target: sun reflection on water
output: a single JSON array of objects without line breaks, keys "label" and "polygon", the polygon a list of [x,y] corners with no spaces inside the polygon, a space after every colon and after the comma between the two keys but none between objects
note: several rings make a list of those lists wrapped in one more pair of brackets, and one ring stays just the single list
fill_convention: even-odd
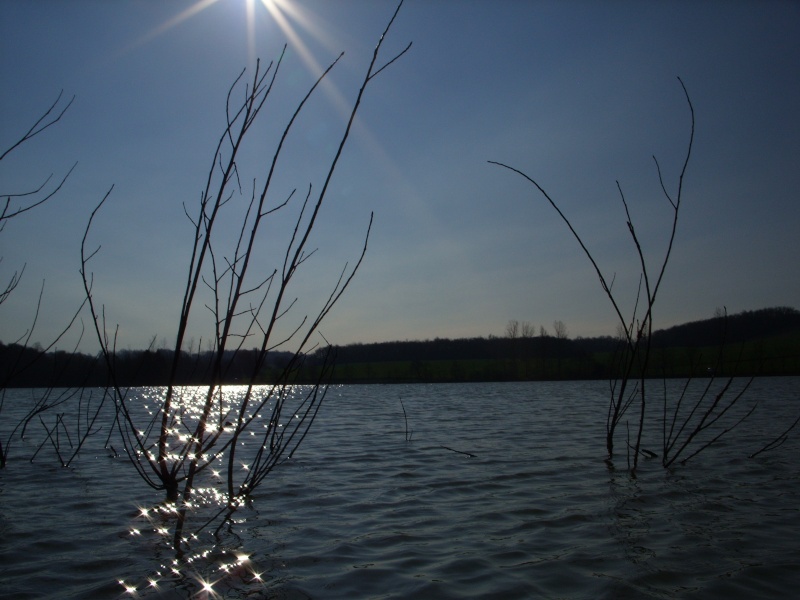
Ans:
[{"label": "sun reflection on water", "polygon": [[[132,449],[131,455],[158,464],[160,418],[166,416],[166,436],[161,446],[168,468],[186,476],[187,456],[195,455],[197,443],[206,444],[215,437],[215,445],[202,447],[198,457],[202,466],[197,472],[193,487],[186,497],[180,492],[181,501],[135,506],[132,512],[133,521],[125,532],[128,543],[150,549],[162,563],[150,572],[126,575],[119,583],[128,597],[158,597],[171,589],[190,590],[189,598],[206,598],[228,597],[232,592],[260,597],[271,578],[257,564],[257,560],[240,546],[247,518],[239,513],[232,515],[230,511],[239,510],[247,503],[244,498],[229,496],[227,471],[231,448],[224,449],[237,433],[233,479],[235,490],[246,493],[253,470],[259,468],[258,453],[271,447],[270,435],[282,435],[284,425],[293,427],[298,416],[296,406],[288,407],[284,415],[275,411],[274,390],[268,387],[249,389],[245,386],[227,386],[212,390],[213,405],[207,427],[198,428],[210,390],[203,387],[175,388],[173,399],[165,414],[163,403],[166,388],[150,388],[145,397],[132,395],[126,399],[151,425],[135,429],[142,437],[142,445]],[[307,394],[307,386],[292,386],[282,391],[277,401],[302,402]],[[176,517],[184,511],[189,525],[181,534],[182,553],[176,554],[174,549]],[[251,393],[251,403],[245,414],[239,416],[237,409],[246,393]],[[226,528],[217,529],[223,515],[228,517]],[[249,429],[237,429],[236,423],[249,422]]]},{"label": "sun reflection on water", "polygon": [[[170,564],[161,563],[158,569],[145,575],[138,584],[132,582],[130,577],[118,580],[119,585],[123,587],[124,595],[131,597],[160,597],[167,588],[188,589],[192,598],[212,598],[227,597],[235,589],[238,597],[240,593],[253,594],[261,597],[269,579],[264,577],[264,572],[253,563],[251,555],[239,549],[224,548],[219,545],[207,545],[180,559],[173,558]],[[199,543],[198,535],[190,535],[186,541],[195,544]]]}]

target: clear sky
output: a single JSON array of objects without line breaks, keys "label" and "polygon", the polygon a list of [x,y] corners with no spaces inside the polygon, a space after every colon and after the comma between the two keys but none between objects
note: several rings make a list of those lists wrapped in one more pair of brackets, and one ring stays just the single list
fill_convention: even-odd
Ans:
[{"label": "clear sky", "polygon": [[[685,82],[696,111],[696,137],[674,251],[656,314],[657,328],[708,317],[724,304],[730,313],[779,305],[800,306],[800,5],[796,2],[624,2],[407,0],[386,43],[387,56],[414,42],[410,51],[372,83],[328,197],[313,244],[320,250],[306,265],[296,288],[299,315],[310,312],[328,292],[345,262],[358,257],[371,210],[376,214],[368,254],[355,281],[321,328],[332,343],[502,335],[509,318],[547,327],[561,319],[572,337],[613,334],[617,323],[590,265],[552,208],[522,178],[486,162],[501,161],[525,171],[551,193],[585,239],[627,307],[633,302],[637,267],[615,181],[622,185],[649,257],[662,255],[671,212],[660,191],[651,155],[659,157],[667,185],[674,191],[689,135],[689,112],[677,76]],[[57,125],[0,164],[0,195],[30,190],[51,174],[59,180],[77,160],[76,169],[53,201],[9,223],[0,236],[2,285],[24,263],[27,269],[17,290],[0,309],[0,341],[12,342],[30,326],[41,282],[46,281],[41,313],[33,339],[46,343],[80,302],[79,249],[85,223],[97,202],[115,185],[90,239],[102,249],[92,262],[97,300],[105,305],[108,323],[120,323],[119,347],[142,348],[154,336],[170,343],[175,333],[192,232],[182,207],[196,205],[223,125],[226,90],[241,69],[276,57],[285,41],[289,46],[265,125],[240,166],[243,180],[262,179],[269,157],[270,123],[281,124],[319,70],[343,50],[346,54],[300,121],[282,169],[281,190],[319,186],[345,121],[341,105],[355,99],[358,80],[395,5],[388,1],[344,0],[319,2],[282,0],[280,13],[260,0],[179,1],[10,0],[0,3],[0,145],[4,150],[24,132],[62,90],[76,101]],[[266,243],[259,253],[265,273],[275,264],[276,247]]]}]

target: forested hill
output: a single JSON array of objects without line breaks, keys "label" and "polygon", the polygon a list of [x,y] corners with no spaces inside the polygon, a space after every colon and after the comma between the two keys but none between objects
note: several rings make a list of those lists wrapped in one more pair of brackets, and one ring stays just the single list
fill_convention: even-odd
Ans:
[{"label": "forested hill", "polygon": [[[337,363],[364,362],[380,362],[406,360],[467,360],[501,358],[512,358],[525,354],[545,353],[553,358],[571,356],[581,352],[589,354],[613,351],[618,344],[618,340],[610,336],[588,338],[562,339],[549,336],[507,337],[491,337],[486,338],[440,339],[421,341],[399,341],[364,344],[360,343],[337,347]],[[658,348],[691,347],[695,348],[715,346],[722,343],[734,344],[800,333],[800,311],[786,307],[776,307],[701,320],[653,332],[653,346]]]},{"label": "forested hill", "polygon": [[722,315],[709,319],[692,322],[657,331],[653,335],[653,344],[663,347],[688,346],[707,346],[720,343],[723,339],[728,343],[740,343],[800,332],[800,311],[789,307],[776,307],[752,311],[748,311],[726,316]]},{"label": "forested hill", "polygon": [[[612,375],[612,358],[620,342],[611,336],[577,339],[539,335],[403,341],[337,346],[334,382],[414,382],[606,378]],[[800,311],[786,307],[776,307],[701,320],[653,332],[652,376],[684,376],[705,373],[711,368],[739,374],[800,375]],[[110,381],[103,362],[95,356],[61,352],[43,352],[15,344],[0,344],[0,387],[101,386]],[[120,352],[115,358],[117,381],[122,385],[163,385],[169,381],[173,352],[165,349]],[[176,384],[205,384],[212,356],[208,353],[190,355],[184,353],[179,363]],[[226,354],[226,383],[246,382],[254,370],[256,352],[251,350]],[[266,383],[275,378],[290,357],[287,353],[273,352],[259,374],[258,382]],[[320,357],[311,355],[298,375],[299,381],[313,381],[319,369]],[[722,370],[717,363],[721,344],[725,349]]]}]

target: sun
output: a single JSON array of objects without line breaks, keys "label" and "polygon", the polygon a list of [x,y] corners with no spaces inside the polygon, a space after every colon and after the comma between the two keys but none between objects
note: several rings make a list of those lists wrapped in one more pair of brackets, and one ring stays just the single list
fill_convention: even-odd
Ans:
[{"label": "sun", "polygon": [[[245,10],[245,30],[248,66],[254,65],[257,59],[256,42],[258,38],[257,27],[259,23],[270,22],[278,28],[286,41],[311,75],[315,78],[325,71],[328,65],[321,65],[304,40],[312,39],[330,51],[330,56],[336,56],[341,49],[335,40],[333,24],[322,22],[318,16],[294,0],[197,0],[143,35],[125,50],[129,51],[154,39],[185,23],[205,10],[217,4],[241,7],[243,2]],[[357,119],[355,126],[362,139],[371,149],[371,153],[378,158],[397,180],[410,184],[372,132]],[[346,119],[351,109],[350,103],[329,77],[322,82],[322,88],[338,112]]]},{"label": "sun", "polygon": [[[293,0],[196,0],[175,14],[147,31],[119,53],[126,54],[135,49],[140,47],[182,25],[214,5],[227,6],[238,8],[244,6],[245,20],[244,24],[247,52],[247,64],[253,66],[257,60],[256,42],[258,38],[257,25],[268,22],[274,25],[310,73],[315,77],[319,76],[328,65],[322,65],[314,56],[304,39],[312,39],[322,44],[335,56],[340,50],[332,38],[330,24],[322,23],[316,15]],[[336,105],[346,114],[349,105],[329,81],[324,81],[323,86]]]},{"label": "sun", "polygon": [[[320,41],[327,42],[325,29],[316,23],[311,15],[291,0],[238,0],[245,5],[246,22],[245,26],[249,61],[251,65],[256,60],[256,25],[259,15],[257,11],[262,10],[269,14],[272,20],[312,73],[321,73],[321,67],[311,53],[300,35],[300,31],[308,32]],[[220,2],[231,4],[237,0],[198,0],[139,37],[127,50],[141,46],[186,22],[208,8]]]}]

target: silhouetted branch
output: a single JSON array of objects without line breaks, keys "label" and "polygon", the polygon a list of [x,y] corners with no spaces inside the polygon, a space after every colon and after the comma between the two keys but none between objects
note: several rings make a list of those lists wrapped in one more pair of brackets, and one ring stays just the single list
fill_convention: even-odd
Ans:
[{"label": "silhouetted branch", "polygon": [[[716,362],[712,369],[712,373],[697,400],[676,430],[680,410],[692,379],[687,379],[675,404],[668,433],[666,428],[667,416],[667,398],[665,389],[662,429],[663,433],[663,449],[662,462],[665,467],[669,467],[676,462],[683,464],[713,444],[740,424],[752,414],[756,407],[756,403],[740,418],[728,426],[721,426],[709,441],[699,444],[697,449],[682,459],[679,458],[695,443],[699,436],[712,429],[739,401],[752,383],[753,377],[749,378],[739,391],[730,398],[730,392],[734,380],[733,376],[729,377],[718,391],[712,395],[711,389],[717,378],[714,374],[722,370],[727,338],[727,310],[724,314],[724,325]],[[705,401],[711,397],[710,403]],[[729,401],[724,401],[727,396]]]},{"label": "silhouetted branch", "polygon": [[471,458],[478,456],[476,455],[468,452],[456,450],[452,448],[442,445],[440,447],[455,453],[461,454]]},{"label": "silhouetted branch", "polygon": [[50,117],[51,113],[55,111],[63,95],[62,89],[57,98],[51,105],[29,129],[29,130],[12,145],[0,155],[0,160],[2,160],[10,153],[18,147],[35,137],[60,120],[64,114],[74,101],[75,97],[74,95],[56,116]]},{"label": "silhouetted branch", "polygon": [[[276,203],[273,199],[273,181],[287,142],[310,99],[343,56],[336,57],[303,95],[278,136],[261,185],[254,177],[250,197],[240,210],[231,199],[241,194],[240,153],[273,90],[287,48],[264,69],[259,61],[249,82],[242,70],[226,93],[224,128],[216,143],[196,213],[182,206],[193,229],[193,245],[187,266],[175,341],[166,385],[151,417],[144,417],[124,401],[126,392],[115,375],[116,341],[109,338],[104,311],[94,298],[87,263],[97,253],[86,250],[90,227],[107,194],[90,215],[81,248],[81,273],[94,327],[110,377],[110,388],[118,414],[118,427],[124,449],[140,476],[157,489],[165,490],[167,501],[176,505],[173,545],[180,555],[188,540],[184,533],[197,486],[197,477],[212,466],[219,467],[227,486],[227,508],[213,517],[226,519],[258,487],[274,467],[292,457],[309,432],[326,395],[336,350],[328,346],[321,363],[310,364],[310,354],[318,347],[312,340],[321,324],[347,288],[364,260],[372,224],[371,215],[358,261],[351,267],[346,262],[328,295],[322,295],[316,316],[294,315],[298,323],[286,322],[298,301],[292,290],[296,274],[317,252],[308,245],[368,83],[408,50],[408,47],[376,70],[382,44],[401,6],[400,2],[374,51],[335,152],[325,169],[324,182],[318,190],[310,186],[299,207],[292,203],[294,192]],[[214,331],[204,388],[197,394],[180,386],[179,376],[190,319],[198,306],[209,311]],[[256,259],[263,260],[258,244],[268,219],[286,210],[297,210],[285,249],[274,257],[278,266],[256,274]],[[226,391],[222,386],[246,341],[255,345],[251,369],[242,378],[243,390]],[[270,381],[263,380],[268,352],[291,342],[292,354]],[[228,248],[220,224],[233,212],[240,228]],[[304,389],[293,385],[300,373],[316,373],[315,383]],[[244,445],[249,448],[248,469],[242,472],[237,462]]]},{"label": "silhouetted branch", "polygon": [[405,408],[401,398],[400,400],[401,406],[403,412],[405,425],[405,441],[407,442],[411,441],[411,437],[413,434],[413,430],[409,433],[408,420]]},{"label": "silhouetted branch", "polygon": [[[619,385],[612,384],[606,428],[606,444],[609,460],[613,456],[614,434],[618,425],[636,397],[639,399],[639,423],[634,450],[633,472],[636,470],[641,449],[641,438],[645,420],[646,406],[646,375],[651,352],[651,342],[653,327],[653,310],[664,274],[671,255],[676,232],[683,189],[683,183],[692,149],[694,133],[694,109],[683,82],[679,78],[690,112],[691,129],[685,157],[678,179],[678,190],[674,199],[668,194],[660,168],[656,160],[659,183],[673,209],[673,214],[668,245],[663,255],[657,277],[651,282],[650,271],[621,185],[617,181],[617,187],[625,213],[627,228],[634,245],[639,264],[640,280],[633,311],[629,319],[625,317],[612,288],[603,274],[598,263],[569,219],[554,200],[538,182],[520,170],[496,161],[488,161],[518,174],[534,186],[553,208],[568,228],[590,262],[625,334],[623,351],[618,355],[620,371],[618,375]],[[638,374],[638,381],[632,393],[628,394],[628,386]],[[643,314],[639,316],[640,297],[643,301]]]},{"label": "silhouetted branch", "polygon": [[[84,305],[79,307],[65,328],[44,347],[37,343],[33,349],[30,344],[42,307],[44,280],[36,300],[31,324],[12,345],[17,346],[16,351],[7,353],[5,359],[3,379],[0,383],[0,410],[2,410],[6,388],[12,385],[39,363],[48,351],[53,348],[73,326]],[[5,199],[0,210],[0,234],[4,231],[6,225],[9,221],[42,205],[51,199],[61,190],[77,164],[76,162],[50,191],[44,191],[53,178],[52,174],[46,177],[43,183],[31,190],[17,193],[0,193]],[[60,106],[63,94],[63,89],[56,99],[25,133],[0,154],[0,161],[4,160],[13,152],[55,124],[59,122],[74,100],[74,96],[65,105]],[[35,399],[33,405],[11,430],[5,441],[0,440],[0,468],[6,466],[10,451],[12,438],[19,432],[23,436],[29,422],[34,418],[64,401],[49,402],[50,390],[45,390],[39,398]],[[14,271],[0,294],[0,306],[4,303],[18,287],[26,269],[26,264]],[[12,206],[12,199],[25,199],[20,203]],[[59,417],[55,431],[57,435],[59,426],[64,427]],[[46,387],[46,382],[42,381],[42,387]]]},{"label": "silhouetted branch", "polygon": [[789,427],[757,451],[749,455],[749,458],[753,458],[764,452],[774,450],[782,445],[788,440],[788,435],[800,421],[800,415]]}]

